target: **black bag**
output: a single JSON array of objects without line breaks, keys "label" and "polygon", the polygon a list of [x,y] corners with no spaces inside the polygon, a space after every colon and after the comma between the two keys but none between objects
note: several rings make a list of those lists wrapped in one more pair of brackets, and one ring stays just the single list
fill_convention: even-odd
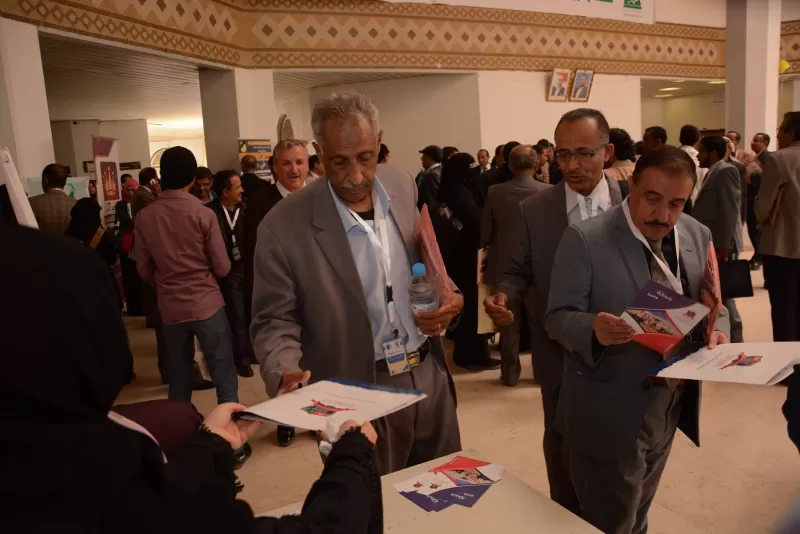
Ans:
[{"label": "black bag", "polygon": [[730,299],[747,297],[751,297],[754,295],[749,264],[748,260],[733,260],[719,262],[719,273],[721,292],[722,299]]}]

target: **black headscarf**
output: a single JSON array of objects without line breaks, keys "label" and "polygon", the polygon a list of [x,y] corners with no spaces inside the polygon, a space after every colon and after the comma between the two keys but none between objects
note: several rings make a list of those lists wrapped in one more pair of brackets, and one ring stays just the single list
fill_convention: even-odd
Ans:
[{"label": "black headscarf", "polygon": [[442,169],[441,182],[439,193],[439,202],[448,203],[448,198],[451,198],[451,204],[454,191],[459,187],[465,187],[471,192],[479,206],[482,207],[485,200],[485,196],[481,174],[480,167],[474,166],[475,160],[469,153],[458,153],[453,156],[444,162]]},{"label": "black headscarf", "polygon": [[113,498],[146,464],[162,462],[160,451],[145,437],[109,421],[106,415],[132,371],[132,360],[111,274],[102,261],[82,244],[66,238],[54,237],[26,228],[0,227],[0,247],[8,253],[0,254],[0,276],[5,281],[1,303],[0,338],[4,339],[0,359],[0,421],[4,422],[0,438],[0,497],[4,510],[0,526],[29,525],[32,520],[48,522],[47,517],[69,518],[85,512],[89,503],[100,504]]},{"label": "black headscarf", "polygon": [[70,212],[70,221],[65,234],[78,239],[88,246],[101,224],[101,208],[97,202],[90,198],[82,198],[76,202]]}]

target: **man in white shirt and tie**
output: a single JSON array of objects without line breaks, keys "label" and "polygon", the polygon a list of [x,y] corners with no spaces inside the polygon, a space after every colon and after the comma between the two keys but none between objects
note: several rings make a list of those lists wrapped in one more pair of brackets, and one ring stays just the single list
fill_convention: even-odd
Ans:
[{"label": "man in white shirt and tie", "polygon": [[565,349],[549,338],[544,329],[544,318],[550,287],[550,277],[557,247],[567,227],[607,211],[613,206],[622,202],[622,195],[617,181],[606,178],[602,170],[614,146],[609,144],[609,125],[603,114],[595,109],[579,108],[566,113],[556,126],[554,155],[563,173],[564,181],[521,202],[520,226],[517,232],[517,246],[498,277],[495,294],[484,302],[487,313],[500,326],[511,324],[514,319],[511,309],[523,301],[529,320],[534,374],[541,386],[545,419],[544,451],[552,499],[576,514],[580,514],[580,508],[567,463],[567,447],[554,427],[555,417],[564,364]]}]

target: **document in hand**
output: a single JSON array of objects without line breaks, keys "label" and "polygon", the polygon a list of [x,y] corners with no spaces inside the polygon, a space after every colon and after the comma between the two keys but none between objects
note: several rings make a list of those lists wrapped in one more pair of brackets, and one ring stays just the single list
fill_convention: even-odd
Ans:
[{"label": "document in hand", "polygon": [[657,377],[697,380],[702,381],[714,381],[766,385],[775,385],[793,372],[793,366],[800,363],[800,342],[767,343],[744,343],[720,345],[713,349],[704,348],[694,353],[672,362],[665,362],[667,367],[658,372]]},{"label": "document in hand", "polygon": [[651,280],[644,287],[631,304],[621,316],[635,331],[634,341],[665,355],[687,335],[709,312],[709,308],[702,304],[693,301],[665,286]]},{"label": "document in hand", "polygon": [[427,204],[421,211],[416,232],[416,237],[422,262],[426,268],[427,277],[436,285],[436,292],[440,303],[445,303],[453,292],[436,237]]},{"label": "document in hand", "polygon": [[472,507],[491,485],[500,480],[506,469],[502,466],[461,456],[457,456],[449,462],[394,486],[399,493],[428,512],[442,510],[453,504],[457,504],[468,508]]},{"label": "document in hand", "polygon": [[238,415],[239,418],[280,424],[297,428],[319,431],[325,430],[329,417],[339,416],[359,422],[371,421],[395,412],[426,398],[425,394],[418,391],[397,389],[335,378],[315,383],[292,392],[250,407]]}]

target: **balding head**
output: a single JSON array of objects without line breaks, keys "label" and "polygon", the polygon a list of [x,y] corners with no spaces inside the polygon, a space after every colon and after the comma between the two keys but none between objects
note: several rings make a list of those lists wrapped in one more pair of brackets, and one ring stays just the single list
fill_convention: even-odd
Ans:
[{"label": "balding head", "polygon": [[255,156],[251,154],[249,154],[242,157],[241,162],[241,169],[243,173],[254,173],[257,169],[257,160]]},{"label": "balding head", "polygon": [[509,159],[509,166],[515,177],[520,176],[533,176],[537,169],[538,155],[534,148],[530,145],[519,145],[510,152]]}]

